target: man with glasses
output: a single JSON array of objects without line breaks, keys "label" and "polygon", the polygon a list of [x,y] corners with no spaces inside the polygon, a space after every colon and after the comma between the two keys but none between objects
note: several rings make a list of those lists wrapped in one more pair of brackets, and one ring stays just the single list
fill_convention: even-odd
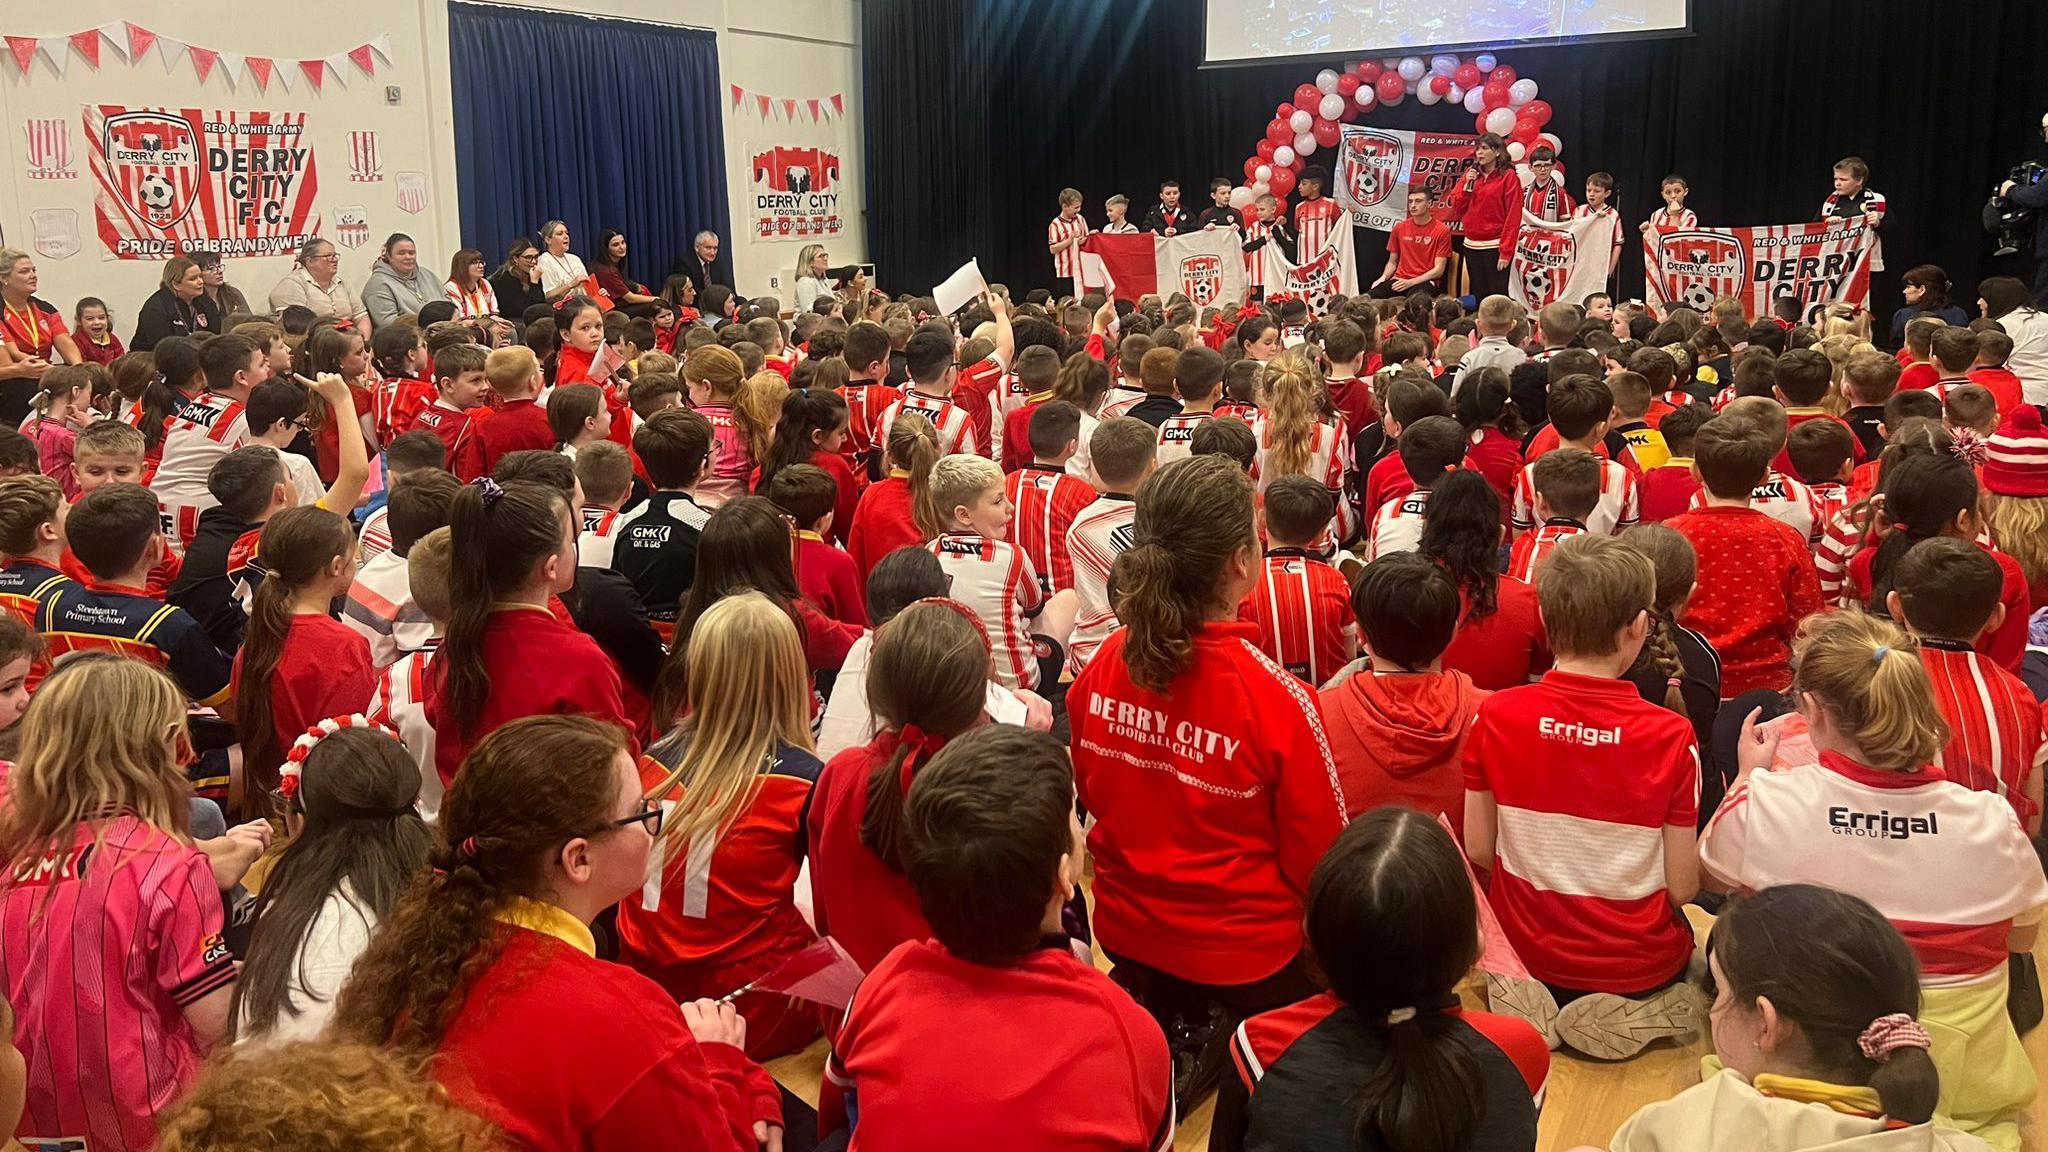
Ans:
[{"label": "man with glasses", "polygon": [[686,276],[695,287],[698,298],[702,300],[707,289],[713,285],[723,285],[729,288],[733,287],[732,274],[729,263],[721,261],[721,242],[717,234],[709,230],[702,230],[695,236],[692,251],[678,258],[670,274]]},{"label": "man with glasses", "polygon": [[332,243],[315,237],[304,244],[293,269],[274,286],[268,297],[273,315],[281,315],[285,308],[296,305],[308,308],[320,319],[337,318],[349,320],[368,339],[370,317],[360,298],[339,275],[339,252]]}]

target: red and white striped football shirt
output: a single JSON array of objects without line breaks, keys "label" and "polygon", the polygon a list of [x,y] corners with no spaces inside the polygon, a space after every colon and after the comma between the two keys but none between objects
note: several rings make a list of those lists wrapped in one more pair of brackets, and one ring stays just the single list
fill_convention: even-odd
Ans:
[{"label": "red and white striped football shirt", "polygon": [[1258,646],[1289,672],[1316,689],[1353,659],[1357,649],[1357,623],[1349,601],[1349,585],[1338,569],[1298,548],[1276,548],[1265,555],[1262,575],[1240,612],[1240,618],[1258,625]]},{"label": "red and white striped football shirt", "polygon": [[1045,596],[1074,585],[1073,567],[1066,548],[1067,534],[1077,514],[1095,500],[1095,492],[1089,484],[1068,474],[1063,467],[1041,465],[1033,463],[1005,477],[1006,490],[1015,508],[1011,531],[1013,542],[1024,551],[1037,575],[1041,592]]},{"label": "red and white striped football shirt", "polygon": [[[1352,503],[1343,495],[1344,475],[1350,470],[1351,442],[1342,432],[1341,424],[1318,422],[1312,430],[1313,441],[1308,462],[1300,472],[1324,484],[1335,498],[1337,510],[1334,521],[1337,540],[1345,540],[1357,526]],[[1262,411],[1251,421],[1257,447],[1252,473],[1261,496],[1273,480],[1284,474],[1272,462],[1276,431],[1269,413]]]},{"label": "red and white striped football shirt", "polygon": [[1195,431],[1204,423],[1214,418],[1215,412],[1185,412],[1167,417],[1161,425],[1157,435],[1155,453],[1156,466],[1161,467],[1188,458],[1192,453],[1191,444]]},{"label": "red and white striped football shirt", "polygon": [[1409,491],[1399,498],[1386,500],[1374,511],[1368,534],[1368,562],[1390,554],[1419,550],[1425,525],[1430,490]]},{"label": "red and white striped football shirt", "polygon": [[162,458],[150,486],[163,506],[165,517],[174,528],[170,543],[180,556],[196,534],[199,513],[218,504],[205,483],[215,462],[247,444],[249,437],[244,403],[208,392],[179,404],[166,425]]},{"label": "red and white striped football shirt", "polygon": [[[1602,464],[1603,474],[1599,501],[1586,520],[1586,530],[1595,534],[1616,535],[1640,520],[1640,500],[1636,474],[1618,462],[1606,459]],[[1536,464],[1532,461],[1517,474],[1512,505],[1512,525],[1516,532],[1527,532],[1536,528],[1534,474]]]},{"label": "red and white striped football shirt", "polygon": [[[1264,267],[1264,249],[1262,247],[1244,254],[1247,286],[1262,290],[1265,286],[1263,273]],[[1244,226],[1245,241],[1249,241],[1268,238],[1273,230],[1274,222],[1255,219],[1246,219]]]},{"label": "red and white striped football shirt", "polygon": [[1612,232],[1612,259],[1618,259],[1623,243],[1618,214],[1611,204],[1595,208],[1588,204],[1580,203],[1570,211],[1570,218],[1574,220],[1590,219],[1601,216],[1611,217],[1614,221]]},{"label": "red and white striped football shirt", "polygon": [[975,431],[968,412],[949,398],[934,397],[913,390],[904,393],[902,397],[883,411],[878,426],[880,443],[886,445],[888,435],[898,415],[905,411],[921,414],[932,422],[936,431],[941,455],[954,454],[977,454]]},{"label": "red and white striped football shirt", "polygon": [[1586,527],[1575,520],[1564,517],[1551,517],[1533,531],[1523,533],[1518,536],[1511,551],[1507,575],[1526,584],[1532,584],[1537,566],[1557,545],[1570,538],[1587,532]]},{"label": "red and white striped football shirt", "polygon": [[1524,189],[1524,219],[1554,223],[1571,219],[1577,205],[1560,177],[1553,175],[1550,180],[1533,182]]},{"label": "red and white striped football shirt", "polygon": [[0,890],[0,976],[16,1017],[14,1041],[27,1061],[26,1108],[14,1133],[29,1146],[141,1152],[157,1143],[156,1117],[199,1078],[206,1046],[183,1011],[233,984],[236,970],[225,942],[223,902],[205,853],[130,814],[103,821],[76,825],[67,844],[15,870],[10,883]]},{"label": "red and white striped football shirt", "polygon": [[1931,764],[1909,772],[1874,769],[1833,752],[1822,752],[1817,763],[1753,774],[1729,793],[1700,839],[1701,862],[1715,877],[1751,890],[1787,883],[1816,884],[1863,898],[1898,928],[1919,960],[1923,987],[1945,987],[2006,980],[2007,938],[2016,919],[2034,917],[2048,902],[2048,880],[2019,820],[2004,799],[1949,781]]},{"label": "red and white striped football shirt", "polygon": [[438,638],[421,650],[404,653],[396,662],[380,671],[367,716],[396,730],[420,769],[422,782],[417,805],[423,819],[431,824],[436,818],[444,787],[434,762],[436,739],[435,729],[426,717],[424,708],[428,671],[440,643]]},{"label": "red and white striped football shirt", "polygon": [[1024,552],[1007,541],[991,540],[974,533],[949,532],[941,535],[928,545],[950,580],[950,597],[975,610],[991,640],[995,679],[1008,689],[1035,689],[1039,681],[1034,645],[1026,620],[1042,607],[1044,600],[1037,575]]},{"label": "red and white striped football shirt", "polygon": [[1119,624],[1109,596],[1109,579],[1115,559],[1131,547],[1134,534],[1135,501],[1129,494],[1103,493],[1076,516],[1065,540],[1079,604],[1075,624],[1068,647],[1071,668],[1077,676]]},{"label": "red and white striped football shirt", "polygon": [[1847,486],[1841,483],[1833,481],[1806,485],[1813,506],[1815,530],[1810,538],[1818,548],[1835,520],[1849,504]]},{"label": "red and white striped football shirt", "polygon": [[392,546],[389,524],[389,509],[388,502],[365,517],[359,536],[357,558],[359,568],[377,556],[389,551]]},{"label": "red and white striped football shirt", "polygon": [[1656,209],[1649,217],[1649,223],[1652,228],[1667,228],[1692,229],[1698,226],[1697,214],[1686,208],[1680,208],[1674,211],[1667,206]]},{"label": "red and white striped football shirt", "polygon": [[[1005,372],[993,394],[992,401],[990,447],[991,458],[1001,461],[1006,440],[1006,423],[1010,414],[1026,406],[1032,395],[1028,387],[1021,383],[1014,372]],[[1081,447],[1085,453],[1087,433],[1084,428],[1081,438]]]},{"label": "red and white striped football shirt", "polygon": [[1298,231],[1297,251],[1298,257],[1297,263],[1307,263],[1331,245],[1339,222],[1347,220],[1347,215],[1341,207],[1327,197],[1313,200],[1304,200],[1296,206],[1295,219]]},{"label": "red and white striped football shirt", "polygon": [[[1061,216],[1053,218],[1047,228],[1047,241],[1049,247],[1062,241],[1087,235],[1089,228],[1085,218],[1077,214],[1071,218]],[[1080,245],[1072,245],[1052,254],[1056,276],[1063,279],[1077,278],[1080,272]]]},{"label": "red and white striped football shirt", "polygon": [[610,569],[612,563],[615,543],[621,529],[629,520],[621,512],[594,503],[583,508],[578,543],[578,565]]},{"label": "red and white striped football shirt", "polygon": [[[1751,493],[1750,507],[1792,528],[1813,547],[1818,547],[1827,529],[1827,521],[1823,518],[1811,490],[1807,485],[1772,468]],[[1703,488],[1695,493],[1689,505],[1689,511],[1706,507],[1706,492]]]},{"label": "red and white striped football shirt", "polygon": [[849,408],[848,436],[843,451],[856,463],[854,471],[863,472],[871,460],[878,458],[886,446],[885,426],[882,421],[883,413],[903,397],[903,391],[887,384],[860,381],[852,382],[837,390]]},{"label": "red and white striped football shirt", "polygon": [[1869,507],[1852,504],[1843,508],[1829,521],[1815,550],[1816,566],[1824,605],[1848,606],[1854,594],[1848,576],[1848,566],[1853,557],[1864,548],[1870,515]]},{"label": "red and white striped football shirt", "polygon": [[1933,685],[1935,700],[1950,728],[1950,738],[1933,762],[1948,779],[1977,791],[1991,792],[2006,797],[2023,823],[2033,815],[2035,806],[2026,793],[2029,777],[2040,772],[2048,744],[2044,744],[2041,707],[2023,681],[1966,643],[1934,637],[1920,637],[1919,654]]},{"label": "red and white striped football shirt", "polygon": [[967,413],[973,430],[973,453],[992,459],[1001,459],[994,452],[998,432],[994,429],[996,400],[1008,378],[1002,358],[991,355],[958,371],[951,397],[955,405]]}]

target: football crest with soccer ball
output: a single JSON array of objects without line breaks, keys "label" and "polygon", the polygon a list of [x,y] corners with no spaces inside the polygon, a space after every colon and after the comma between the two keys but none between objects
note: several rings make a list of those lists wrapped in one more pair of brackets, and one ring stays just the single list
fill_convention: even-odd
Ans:
[{"label": "football crest with soccer ball", "polygon": [[167,214],[176,193],[175,187],[167,176],[158,172],[151,172],[142,177],[138,186],[138,194],[143,203],[154,213]]}]

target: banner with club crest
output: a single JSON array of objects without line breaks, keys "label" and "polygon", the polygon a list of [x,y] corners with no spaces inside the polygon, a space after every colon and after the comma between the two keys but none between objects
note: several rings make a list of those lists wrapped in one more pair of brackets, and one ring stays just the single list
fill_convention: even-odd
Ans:
[{"label": "banner with club crest", "polygon": [[1508,296],[1533,312],[1560,301],[1579,305],[1587,296],[1607,290],[1609,263],[1615,250],[1614,231],[1618,224],[1615,213],[1609,212],[1545,226],[1524,223],[1518,234],[1508,273]]},{"label": "banner with club crest", "polygon": [[1802,318],[1810,323],[1829,303],[1842,302],[1867,306],[1875,232],[1866,216],[1789,225],[1703,229],[1652,229],[1644,238],[1646,301],[1660,312],[1678,304],[1704,312],[1721,296],[1735,296],[1749,315],[1769,316],[1777,299],[1788,296],[1800,301]]},{"label": "banner with club crest", "polygon": [[[1334,164],[1335,197],[1357,226],[1387,232],[1406,215],[1407,197],[1412,190],[1427,190],[1445,203],[1462,172],[1462,165],[1472,156],[1478,136],[1469,134],[1418,132],[1345,124]],[[1462,233],[1462,221],[1446,220],[1455,234]]]},{"label": "banner with club crest", "polygon": [[164,260],[193,251],[208,251],[231,257],[293,253],[318,231],[321,219],[313,206],[320,186],[305,112],[219,111],[95,104],[84,108],[85,146],[94,180],[94,215],[107,259]]}]

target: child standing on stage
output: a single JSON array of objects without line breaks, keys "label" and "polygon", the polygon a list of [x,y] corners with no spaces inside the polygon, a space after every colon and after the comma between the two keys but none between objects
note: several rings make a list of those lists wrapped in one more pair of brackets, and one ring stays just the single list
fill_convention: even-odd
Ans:
[{"label": "child standing on stage", "polygon": [[[1939,1113],[2003,1150],[2018,1148],[2018,1114],[2034,1097],[2035,1077],[2008,1016],[2007,952],[2029,950],[2048,895],[2041,864],[2009,802],[1948,780],[1929,763],[1942,749],[1948,730],[1931,692],[1928,674],[1906,634],[1884,621],[1848,610],[1813,617],[1801,631],[1793,699],[1810,732],[1818,761],[1770,771],[1777,740],[1745,730],[1737,753],[1741,770],[1700,842],[1700,862],[1716,885],[1752,890],[1788,883],[1818,884],[1869,900],[1905,935],[1919,962],[1922,996],[1919,1020],[1933,1039],[1931,1054],[1942,1078]],[[1847,834],[1815,837],[1802,830],[1825,825]]]},{"label": "child standing on stage", "polygon": [[1294,217],[1299,233],[1296,263],[1307,263],[1333,244],[1337,227],[1348,226],[1349,218],[1342,208],[1322,195],[1328,180],[1328,171],[1320,165],[1310,165],[1301,172],[1297,187],[1301,199],[1295,210]]},{"label": "child standing on stage", "polygon": [[1673,174],[1665,177],[1660,184],[1660,194],[1663,200],[1663,206],[1653,212],[1647,221],[1638,230],[1647,235],[1653,229],[1665,228],[1678,229],[1692,229],[1698,226],[1697,215],[1685,206],[1685,200],[1690,190],[1684,177]]}]

